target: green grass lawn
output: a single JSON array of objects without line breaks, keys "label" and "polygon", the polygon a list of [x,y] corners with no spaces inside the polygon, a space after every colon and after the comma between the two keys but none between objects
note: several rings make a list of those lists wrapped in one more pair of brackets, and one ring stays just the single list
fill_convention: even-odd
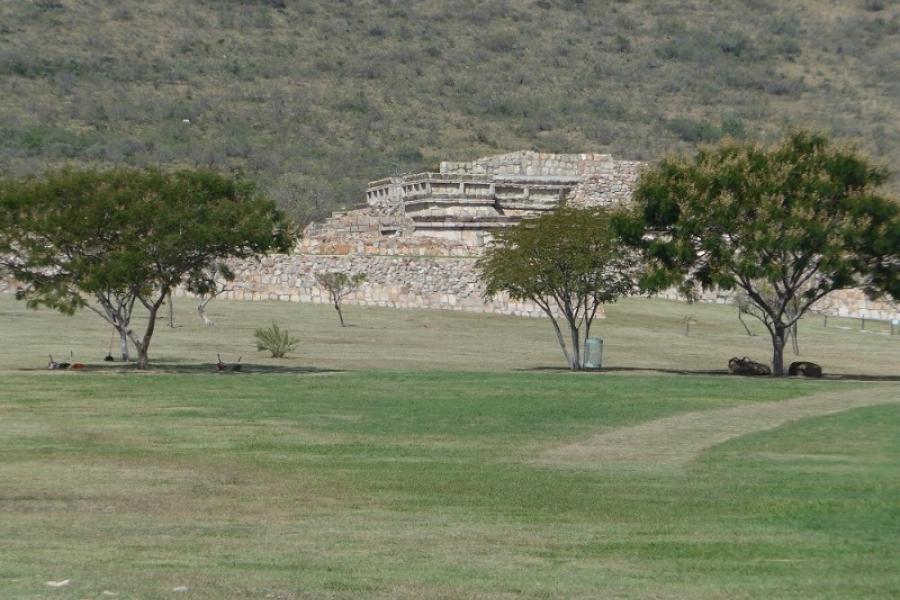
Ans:
[{"label": "green grass lawn", "polygon": [[[344,308],[348,326],[340,328],[335,311],[328,306],[279,302],[212,302],[208,312],[217,325],[204,328],[190,299],[178,299],[175,304],[175,327],[170,329],[166,318],[159,320],[150,351],[151,361],[161,368],[209,371],[219,352],[227,363],[241,358],[249,370],[285,370],[501,371],[564,368],[565,363],[548,320],[430,310],[403,310],[350,306]],[[748,336],[738,321],[735,307],[632,298],[607,307],[608,318],[596,321],[592,334],[604,338],[604,366],[610,369],[658,369],[698,371],[726,370],[729,357],[746,355],[763,362],[771,361],[771,340],[760,323],[747,320],[756,336]],[[57,360],[68,360],[71,351],[75,361],[106,367],[117,366],[102,363],[111,342],[112,328],[91,312],[83,311],[72,319],[49,310],[30,311],[9,295],[0,294],[0,372],[46,368],[49,353]],[[828,318],[827,329],[819,315],[802,319],[799,332],[801,355],[797,358],[786,347],[784,360],[811,360],[821,364],[828,374],[900,377],[900,335],[890,336],[888,323],[868,320],[862,332],[859,320]],[[274,321],[300,339],[299,348],[284,359],[271,359],[256,350],[253,331]],[[684,336],[684,316],[696,318],[688,336]],[[136,329],[144,326],[136,316]]]},{"label": "green grass lawn", "polygon": [[[43,371],[44,353],[74,351],[78,360],[105,353],[108,333],[95,316],[64,318],[49,312],[27,312],[6,296],[0,299],[0,523],[0,598],[729,598],[885,598],[900,595],[900,453],[897,337],[854,331],[851,322],[830,322],[827,331],[810,319],[801,330],[805,358],[817,357],[830,372],[849,376],[829,381],[780,380],[622,370],[591,375],[546,370],[561,363],[545,321],[459,314],[348,308],[349,327],[341,330],[328,307],[216,302],[216,328],[201,328],[188,303],[177,304],[175,329],[162,328],[154,354],[164,366],[147,374],[92,364],[82,373]],[[765,355],[765,339],[745,335],[728,308],[636,300],[612,307],[600,327],[613,368],[719,369],[730,354]],[[683,417],[713,424],[712,415],[746,406],[778,412],[786,403],[842,394],[860,400],[859,406],[759,430],[749,424],[728,441],[704,446],[678,465],[646,460],[612,462],[595,459],[558,466],[538,460],[548,451],[661,419]],[[251,331],[275,317],[304,341],[296,356],[280,361],[254,356]],[[249,373],[217,374],[210,370],[216,351],[244,357]],[[701,321],[685,339],[679,317],[689,310]],[[68,586],[53,589],[44,582],[67,580]]]}]

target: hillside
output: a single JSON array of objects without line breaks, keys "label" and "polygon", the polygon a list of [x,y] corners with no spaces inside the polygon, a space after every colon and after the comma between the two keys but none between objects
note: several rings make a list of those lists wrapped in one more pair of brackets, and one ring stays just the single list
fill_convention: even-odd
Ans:
[{"label": "hillside", "polygon": [[65,164],[197,165],[243,170],[301,219],[322,215],[337,207],[359,203],[365,181],[387,174],[434,167],[442,159],[462,160],[513,149],[610,152],[620,158],[648,160],[729,134],[769,141],[790,126],[816,127],[857,143],[880,162],[893,166],[900,158],[900,5],[891,0],[502,0],[487,2],[472,0],[230,0],[174,1],[33,0],[0,2],[0,170],[18,175]]}]

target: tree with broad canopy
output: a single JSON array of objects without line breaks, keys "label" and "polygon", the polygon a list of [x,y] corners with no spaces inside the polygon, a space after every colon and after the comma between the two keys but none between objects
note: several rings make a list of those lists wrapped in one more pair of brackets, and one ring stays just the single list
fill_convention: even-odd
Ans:
[{"label": "tree with broad canopy", "polygon": [[770,333],[773,349],[773,375],[784,376],[783,350],[791,328],[814,304],[832,291],[861,286],[872,298],[884,295],[900,298],[900,210],[897,202],[875,191],[888,177],[886,170],[873,165],[854,149],[836,146],[822,135],[795,131],[773,147],[730,140],[700,150],[694,158],[668,157],[641,175],[634,193],[634,212],[617,220],[617,228],[631,246],[641,249],[649,267],[641,285],[650,292],[677,285],[690,297],[699,287],[742,291],[752,308],[746,312],[760,319]]},{"label": "tree with broad canopy", "polygon": [[[611,226],[611,213],[601,209],[574,209],[564,207],[540,217],[523,221],[515,227],[497,232],[495,242],[478,262],[481,278],[486,283],[485,298],[491,298],[505,291],[512,299],[533,301],[550,318],[559,344],[571,370],[583,370],[585,353],[583,349],[600,306],[635,291],[639,262],[635,253],[619,242]],[[568,328],[568,345],[558,320],[561,316]]]},{"label": "tree with broad canopy", "polygon": [[[41,178],[0,179],[0,266],[24,287],[18,293],[33,308],[43,305],[71,315],[79,308],[89,308],[111,324],[120,335],[123,359],[128,359],[128,340],[137,348],[137,368],[148,367],[150,345],[159,309],[178,285],[196,294],[209,294],[216,286],[215,274],[235,277],[227,268],[209,269],[219,259],[248,257],[271,251],[288,251],[293,237],[289,227],[272,202],[255,194],[250,183],[207,171],[113,170],[66,170],[48,173]],[[131,321],[136,304],[148,310],[147,326],[141,334],[132,330]]]}]

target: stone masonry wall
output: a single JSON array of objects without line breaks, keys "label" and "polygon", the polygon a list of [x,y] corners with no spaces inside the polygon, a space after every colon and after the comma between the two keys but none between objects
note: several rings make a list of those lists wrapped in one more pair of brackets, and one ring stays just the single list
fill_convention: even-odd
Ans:
[{"label": "stone masonry wall", "polygon": [[487,302],[482,298],[483,285],[479,282],[475,265],[479,253],[469,246],[423,238],[401,239],[372,237],[350,240],[332,240],[310,239],[302,241],[294,255],[275,255],[232,264],[237,279],[231,286],[235,290],[224,294],[222,298],[242,300],[274,300],[319,303],[331,303],[327,292],[315,282],[315,273],[340,271],[352,274],[362,272],[367,274],[367,281],[343,300],[348,305],[442,309],[536,317],[545,315],[534,303],[511,300],[504,295]]},{"label": "stone masonry wall", "polygon": [[[816,312],[833,316],[882,320],[900,319],[900,305],[886,300],[870,300],[861,289],[847,289],[833,292],[820,301],[813,307]],[[733,292],[719,290],[702,292],[697,301],[704,303],[731,304],[733,300]],[[659,297],[674,300],[683,301],[684,299],[676,290],[671,289],[659,294]]]},{"label": "stone masonry wall", "polygon": [[[331,271],[368,274],[366,283],[344,300],[347,305],[441,309],[535,317],[545,315],[534,303],[513,301],[502,295],[487,303],[482,299],[483,287],[478,278],[475,263],[481,252],[480,248],[433,238],[396,238],[371,236],[352,239],[304,239],[294,254],[270,256],[233,265],[237,278],[233,285],[234,291],[224,294],[223,298],[242,300],[273,300],[320,303],[330,303],[327,292],[316,284],[315,273]],[[843,290],[829,295],[816,309],[830,315],[886,320],[900,318],[900,307],[893,303],[868,300],[860,290]],[[725,304],[731,302],[731,293],[716,291],[701,294],[700,302]],[[684,300],[673,289],[658,296],[669,299]]]},{"label": "stone masonry wall", "polygon": [[483,174],[506,175],[551,176],[584,176],[611,173],[621,161],[614,161],[611,155],[590,153],[574,154],[553,154],[528,151],[519,151],[510,153],[480,158],[470,162],[442,162],[440,166],[441,173],[450,174]]},{"label": "stone masonry wall", "polygon": [[[346,304],[385,307],[443,309],[540,317],[544,314],[534,303],[511,301],[504,296],[485,303],[481,296],[483,288],[477,277],[472,247],[419,238],[405,240],[383,238],[350,242],[305,241],[295,254],[264,257],[259,260],[243,261],[234,265],[237,278],[233,285],[234,290],[221,297],[238,300],[275,300],[301,302],[328,303],[327,293],[316,285],[314,274],[322,271],[367,272],[368,280],[359,290],[345,299]],[[888,302],[868,300],[861,290],[843,290],[829,295],[817,308],[828,315],[884,320],[900,319],[900,306]],[[724,304],[731,302],[730,294],[719,291],[704,294],[699,301]],[[16,283],[0,277],[0,293],[13,293]],[[659,295],[667,299],[681,300],[675,290]]]},{"label": "stone masonry wall", "polygon": [[645,163],[633,161],[616,161],[615,168],[612,172],[586,175],[581,183],[577,185],[567,199],[567,205],[572,207],[579,208],[598,206],[610,206],[623,205],[629,201],[641,169]]}]

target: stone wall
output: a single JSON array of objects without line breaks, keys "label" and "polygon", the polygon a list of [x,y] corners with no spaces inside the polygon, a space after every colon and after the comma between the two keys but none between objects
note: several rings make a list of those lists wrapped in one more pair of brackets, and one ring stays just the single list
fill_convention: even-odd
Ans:
[{"label": "stone wall", "polygon": [[629,201],[641,169],[645,163],[630,161],[616,161],[616,168],[613,172],[590,175],[584,177],[581,183],[577,185],[567,199],[566,204],[571,207],[580,208],[595,206],[610,206],[623,205]]},{"label": "stone wall", "polygon": [[289,255],[274,255],[255,260],[236,262],[232,266],[236,275],[233,290],[222,295],[225,299],[248,300],[273,300],[330,304],[328,293],[315,280],[315,273],[338,271],[350,274],[366,273],[368,279],[357,291],[347,296],[344,302],[349,305],[441,309],[535,317],[544,316],[540,308],[530,302],[513,301],[504,295],[487,302],[482,297],[484,288],[478,279],[475,264],[480,253],[470,246],[426,238],[396,239],[379,237],[350,240],[330,239],[306,239],[298,247],[296,253]]},{"label": "stone wall", "polygon": [[612,155],[591,153],[573,154],[554,154],[529,151],[520,151],[480,158],[470,162],[441,162],[440,172],[447,174],[480,174],[536,176],[582,176],[602,174],[608,174],[614,171],[620,161],[614,161]]},{"label": "stone wall", "polygon": [[385,215],[372,208],[365,208],[354,210],[334,213],[324,221],[311,223],[304,231],[304,238],[326,237],[331,238],[351,238],[360,236],[381,235],[386,231],[395,232],[412,228],[412,223],[406,217]]},{"label": "stone wall", "polygon": [[[900,319],[900,305],[886,300],[870,300],[861,289],[847,289],[833,292],[817,303],[813,308],[815,312],[832,316],[885,320]],[[699,295],[698,301],[704,303],[732,304],[734,292],[721,290],[705,291]],[[684,299],[676,290],[671,289],[659,294],[659,297],[674,300],[683,301]]]},{"label": "stone wall", "polygon": [[[474,247],[438,240],[373,237],[369,239],[323,241],[315,239],[305,240],[292,255],[276,255],[234,264],[237,279],[223,298],[248,301],[263,300],[328,303],[327,293],[316,284],[314,273],[327,271],[366,272],[369,280],[345,301],[348,305],[441,309],[540,317],[544,314],[534,303],[510,301],[503,296],[486,303],[482,298],[483,287],[478,280],[475,268],[478,252]],[[816,308],[822,313],[838,316],[884,320],[900,319],[900,308],[897,304],[869,300],[861,290],[843,290],[830,295]],[[730,293],[719,291],[704,294],[699,301],[724,304],[732,302]],[[16,287],[14,282],[0,278],[0,293],[13,293]],[[670,299],[683,300],[673,289],[659,296]]]},{"label": "stone wall", "polygon": [[[321,303],[329,303],[328,293],[316,284],[315,273],[340,270],[349,273],[367,272],[367,282],[344,300],[348,305],[441,309],[535,317],[545,316],[534,303],[511,301],[504,295],[486,303],[482,297],[483,289],[474,264],[484,249],[435,238],[395,238],[373,235],[347,239],[308,238],[302,241],[293,254],[265,257],[258,261],[244,261],[233,266],[237,277],[233,291],[222,297],[243,300],[273,300]],[[843,290],[830,295],[816,307],[818,311],[829,315],[887,320],[900,318],[900,307],[888,302],[870,301],[861,290]],[[732,293],[721,291],[703,293],[699,300],[706,303],[731,304]],[[674,300],[684,300],[676,291],[670,290],[658,296]]]}]

